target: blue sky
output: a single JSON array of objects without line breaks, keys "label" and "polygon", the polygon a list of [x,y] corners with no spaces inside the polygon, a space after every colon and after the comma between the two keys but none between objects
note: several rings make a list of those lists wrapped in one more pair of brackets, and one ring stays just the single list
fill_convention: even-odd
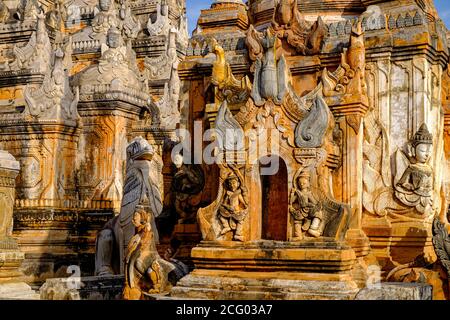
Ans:
[{"label": "blue sky", "polygon": [[435,0],[435,5],[441,19],[443,19],[446,24],[448,29],[450,29],[450,0]]},{"label": "blue sky", "polygon": [[[195,29],[198,17],[201,9],[205,9],[209,8],[211,4],[215,0],[186,0],[187,5],[188,25],[189,31],[191,32]],[[434,0],[437,9],[440,17],[443,19],[449,29],[450,29],[450,0]]]}]

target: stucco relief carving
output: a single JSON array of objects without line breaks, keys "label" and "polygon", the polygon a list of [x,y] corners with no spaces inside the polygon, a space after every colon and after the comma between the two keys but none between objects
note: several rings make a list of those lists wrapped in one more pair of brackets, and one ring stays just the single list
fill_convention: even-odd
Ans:
[{"label": "stucco relief carving", "polygon": [[193,164],[185,164],[183,161],[183,155],[177,154],[174,158],[174,164],[176,168],[176,172],[174,175],[172,182],[171,191],[174,195],[175,201],[174,207],[177,214],[178,223],[191,223],[196,220],[196,215],[198,208],[198,196],[205,186],[205,175],[201,167],[201,166]]},{"label": "stucco relief carving", "polygon": [[323,98],[319,96],[314,102],[309,112],[301,122],[297,126],[295,132],[295,141],[297,147],[306,148],[315,148],[319,147],[323,144],[323,140],[326,132],[329,125],[330,111]]},{"label": "stucco relief carving", "polygon": [[258,42],[264,50],[262,56],[257,50],[249,56],[256,57],[255,64],[255,69],[253,87],[251,95],[256,105],[259,106],[264,105],[267,100],[272,100],[275,104],[280,105],[283,101],[287,90],[288,76],[286,61],[284,55],[277,57],[274,49],[277,45],[277,37],[268,29],[262,39],[254,38],[252,37],[256,34],[250,32],[246,35],[253,38],[246,42],[254,44],[253,47],[259,47]]},{"label": "stucco relief carving", "polygon": [[244,149],[244,132],[241,126],[234,117],[228,107],[226,99],[221,105],[218,111],[215,124],[215,133],[218,144],[219,149],[222,151],[236,151]]},{"label": "stucco relief carving", "polygon": [[231,164],[221,164],[221,173],[217,198],[212,204],[207,207],[198,209],[197,217],[203,239],[210,241],[227,239],[241,242],[245,240],[244,225],[248,215],[249,205],[248,190],[245,184],[243,173],[243,165]]},{"label": "stucco relief carving", "polygon": [[167,35],[167,40],[165,44],[165,51],[160,56],[154,57],[144,57],[144,65],[147,71],[146,76],[148,79],[150,81],[162,79],[170,79],[171,74],[175,64],[177,63],[178,58],[177,53],[176,42],[176,38],[177,34],[176,29],[172,28]]},{"label": "stucco relief carving", "polygon": [[[434,171],[429,162],[431,158],[433,145],[433,136],[428,130],[426,124],[423,124],[407,144],[404,149],[398,149],[395,154],[395,166],[392,170],[386,163],[384,166],[387,170],[392,171],[393,177],[384,177],[384,186],[373,190],[372,193],[366,193],[364,200],[366,210],[370,213],[380,216],[384,216],[388,215],[392,218],[399,218],[406,217],[416,219],[423,219],[427,220],[435,214],[436,209],[433,203],[435,195],[433,190],[434,180]],[[368,166],[371,162],[366,162],[366,167],[364,173],[364,181],[368,186],[370,178],[379,183],[380,179],[376,179],[379,174]],[[380,155],[366,153],[371,157],[372,161],[380,161]]]},{"label": "stucco relief carving", "polygon": [[297,54],[304,55],[312,55],[320,53],[320,52],[327,29],[320,15],[316,21],[311,27],[306,21],[298,9],[297,0],[279,0],[275,9],[274,16],[272,22],[272,27],[276,35],[281,39],[286,39],[287,43],[295,49]]},{"label": "stucco relief carving", "polygon": [[[323,91],[325,97],[339,97],[341,103],[345,104],[346,102],[351,100],[351,96],[360,96],[365,97],[367,94],[367,90],[365,78],[365,70],[366,66],[365,61],[365,54],[364,35],[361,21],[358,21],[352,28],[349,48],[344,49],[344,51],[341,56],[341,63],[337,70],[331,73],[325,67],[322,74]],[[345,98],[347,94],[349,98]],[[368,103],[364,100],[366,104]]]},{"label": "stucco relief carving", "polygon": [[233,234],[233,240],[240,241],[244,241],[243,227],[243,223],[247,216],[249,207],[248,200],[248,192],[244,183],[244,179],[239,170],[230,171],[223,184],[223,188],[225,189],[224,197],[218,211],[221,227],[220,236],[225,235],[231,231]]},{"label": "stucco relief carving", "polygon": [[111,0],[99,0],[98,7],[99,10],[92,21],[92,29],[94,33],[102,34],[106,34],[110,28],[114,27],[119,28],[119,19],[117,15],[117,9],[115,1]]},{"label": "stucco relief carving", "polygon": [[429,214],[433,206],[433,168],[429,165],[433,144],[433,136],[428,130],[426,124],[423,124],[415,134],[408,148],[408,153],[406,154],[399,149],[396,154],[396,174],[394,178],[394,186],[396,198],[405,205],[409,207],[415,207],[420,214]]},{"label": "stucco relief carving", "polygon": [[79,89],[75,87],[75,95],[72,91],[69,84],[69,77],[63,65],[64,53],[59,49],[54,52],[54,61],[52,70],[47,72],[42,85],[36,89],[30,86],[25,87],[24,94],[26,105],[25,114],[40,119],[56,119],[76,121],[79,118],[77,110],[77,105],[79,97]]},{"label": "stucco relief carving", "polygon": [[237,104],[245,102],[248,100],[251,89],[251,84],[249,78],[245,75],[241,80],[237,80],[233,74],[230,64],[226,60],[225,52],[222,46],[218,43],[216,39],[212,38],[211,37],[210,44],[213,53],[216,55],[216,59],[213,64],[211,82],[217,88],[216,93],[217,104],[219,104],[226,99],[229,104]]},{"label": "stucco relief carving", "polygon": [[91,66],[78,75],[74,82],[80,86],[80,92],[82,95],[87,94],[91,94],[95,92],[101,92],[101,86],[106,87],[106,91],[116,91],[123,92],[130,95],[135,95],[145,99],[146,91],[146,87],[141,75],[137,73],[135,64],[133,64],[133,54],[130,54],[130,50],[123,43],[120,31],[116,27],[111,27],[108,32],[107,37],[107,44],[102,44],[102,55],[98,63]]},{"label": "stucco relief carving", "polygon": [[[130,7],[128,1],[121,1],[120,4],[113,0],[100,0],[92,13],[95,15],[92,21],[91,25],[81,29],[77,32],[73,34],[73,45],[75,50],[82,51],[98,50],[107,40],[107,32],[112,29],[117,29],[124,38],[125,46],[133,39],[136,39],[139,33],[142,29],[140,21],[135,16],[132,12]],[[75,6],[72,10],[73,16],[68,18],[68,20],[73,19],[80,19],[80,18]]]},{"label": "stucco relief carving", "polygon": [[294,180],[294,189],[292,190],[292,194],[290,198],[290,213],[292,214],[294,221],[294,235],[293,240],[296,241],[301,240],[304,238],[303,234],[306,233],[311,236],[318,237],[322,235],[324,226],[323,222],[324,214],[318,197],[312,192],[310,183],[310,172],[307,170],[302,170]]},{"label": "stucco relief carving", "polygon": [[154,36],[167,35],[171,27],[170,23],[169,14],[169,6],[166,4],[162,4],[159,1],[156,6],[157,7],[156,12],[156,17],[154,22],[150,16],[147,25],[147,29],[150,36]]},{"label": "stucco relief carving", "polygon": [[40,7],[39,2],[36,0],[20,0],[16,10],[15,17],[16,19],[21,21],[30,20],[35,20],[38,16],[41,10]]}]

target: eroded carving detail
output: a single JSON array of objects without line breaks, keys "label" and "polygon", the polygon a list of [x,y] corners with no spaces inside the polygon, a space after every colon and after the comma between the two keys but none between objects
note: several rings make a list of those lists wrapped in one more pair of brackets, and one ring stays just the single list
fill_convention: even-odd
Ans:
[{"label": "eroded carving detail", "polygon": [[52,48],[45,24],[45,17],[43,13],[39,13],[37,16],[37,30],[33,32],[28,43],[24,47],[14,46],[13,50],[14,56],[14,61],[10,63],[6,69],[15,71],[25,69],[30,69],[37,72],[45,73],[49,70],[52,51]]},{"label": "eroded carving detail", "polygon": [[212,38],[210,41],[210,45],[214,54],[216,55],[216,59],[213,65],[211,83],[217,87],[216,94],[216,98],[219,104],[226,99],[231,104],[246,102],[250,94],[251,88],[250,80],[245,75],[240,81],[236,79],[232,72],[231,66],[226,60],[224,49],[219,45],[216,39]]},{"label": "eroded carving detail", "polygon": [[[133,224],[133,216],[138,205],[145,205],[149,207],[155,218],[161,214],[162,210],[162,193],[159,180],[160,178],[162,165],[155,162],[153,149],[149,143],[141,137],[137,137],[131,142],[127,148],[127,169],[120,214],[106,224],[103,230],[99,233],[97,241],[96,264],[96,274],[107,274],[112,270],[117,273],[119,264],[121,273],[124,269],[123,263],[128,244],[135,233],[135,228]],[[154,233],[154,239],[158,244],[159,239],[156,227],[152,219],[152,229]],[[110,249],[110,240],[113,236],[115,245],[114,250]],[[108,256],[110,251],[113,251],[112,256]],[[112,260],[114,256],[116,260]]]},{"label": "eroded carving detail", "polygon": [[233,232],[233,240],[240,241],[244,241],[243,228],[243,223],[247,216],[248,212],[248,192],[244,184],[243,176],[241,174],[238,169],[232,172],[231,171],[225,180],[223,185],[225,190],[224,197],[218,212],[220,222],[222,227],[220,235],[225,235],[230,232]]},{"label": "eroded carving detail", "polygon": [[203,190],[205,183],[204,173],[199,165],[190,164],[190,165],[183,163],[183,155],[177,154],[174,158],[174,165],[176,166],[177,170],[173,178],[172,185],[172,190],[175,194],[175,209],[178,215],[178,223],[189,223],[195,220],[198,207],[195,197],[197,195]]},{"label": "eroded carving detail", "polygon": [[280,0],[276,7],[272,23],[272,27],[276,35],[281,39],[286,39],[287,43],[294,47],[297,53],[301,55],[312,55],[320,53],[324,38],[327,32],[327,29],[321,17],[319,16],[316,22],[311,26],[309,26],[298,9],[297,0]]}]

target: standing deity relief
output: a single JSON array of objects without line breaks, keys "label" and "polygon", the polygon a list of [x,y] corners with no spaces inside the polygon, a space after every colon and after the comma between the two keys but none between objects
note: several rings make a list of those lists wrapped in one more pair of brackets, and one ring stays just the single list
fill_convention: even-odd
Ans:
[{"label": "standing deity relief", "polygon": [[216,200],[208,207],[200,208],[197,213],[197,218],[203,239],[208,241],[215,240],[224,241],[228,240],[241,242],[245,241],[245,236],[244,225],[247,219],[249,211],[249,194],[247,186],[245,184],[242,165],[230,164],[221,165],[221,174],[218,193]]},{"label": "standing deity relief", "polygon": [[226,178],[223,184],[223,188],[225,189],[224,196],[218,212],[221,228],[220,235],[223,236],[229,233],[233,234],[233,240],[238,241],[244,241],[243,224],[248,214],[249,207],[248,198],[248,191],[244,184],[244,178],[239,170],[232,170]]},{"label": "standing deity relief", "polygon": [[310,174],[308,170],[302,170],[294,180],[294,187],[291,192],[289,209],[294,221],[294,234],[293,241],[298,241],[303,239],[305,233],[313,237],[319,237],[322,235],[324,226],[323,220],[324,216],[320,202],[317,196],[312,192],[310,182]]}]

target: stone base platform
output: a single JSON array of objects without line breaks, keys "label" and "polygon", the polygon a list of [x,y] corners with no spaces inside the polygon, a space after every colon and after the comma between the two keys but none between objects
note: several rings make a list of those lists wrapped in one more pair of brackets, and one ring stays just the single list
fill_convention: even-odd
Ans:
[{"label": "stone base platform", "polygon": [[78,284],[71,278],[60,278],[48,279],[40,289],[40,296],[41,300],[121,300],[124,284],[124,275],[115,275],[113,276],[104,276],[82,277]]},{"label": "stone base platform", "polygon": [[192,259],[195,263],[196,269],[178,282],[177,286],[172,289],[170,296],[175,298],[198,299],[220,299],[259,300],[282,299],[291,300],[314,299],[325,299],[329,300],[354,299],[359,290],[358,286],[352,278],[351,272],[356,260],[355,254],[351,247],[343,243],[330,239],[314,240],[299,242],[256,241],[242,243],[236,242],[203,242],[192,250]]}]

